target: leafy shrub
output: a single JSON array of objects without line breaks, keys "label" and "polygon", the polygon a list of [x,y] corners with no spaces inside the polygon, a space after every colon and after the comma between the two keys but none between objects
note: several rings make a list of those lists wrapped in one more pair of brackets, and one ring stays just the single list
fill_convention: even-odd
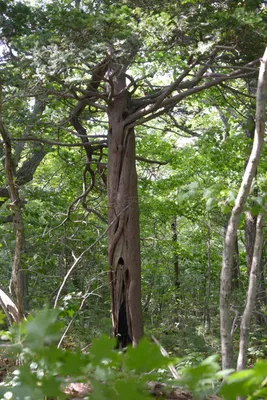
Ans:
[{"label": "leafy shrub", "polygon": [[[162,356],[158,347],[148,339],[142,339],[136,348],[128,348],[126,352],[114,350],[115,346],[115,339],[111,339],[104,335],[93,341],[86,354],[81,351],[58,348],[56,344],[60,340],[62,324],[59,320],[59,311],[44,309],[21,323],[13,325],[9,332],[2,332],[2,358],[4,350],[6,358],[19,360],[20,365],[13,368],[0,385],[0,399],[40,399],[49,397],[63,399],[67,397],[67,388],[72,384],[80,383],[87,384],[87,398],[94,400],[122,400],[126,399],[133,400],[139,399],[143,400],[151,398],[149,391],[148,382],[165,382],[166,392],[174,386],[184,387],[192,392],[195,399],[203,399],[208,395],[216,392],[224,396],[224,400],[234,400],[238,396],[246,397],[251,400],[267,397],[267,362],[263,361],[256,363],[253,369],[233,373],[227,377],[232,371],[221,371],[216,356],[212,356],[196,365],[184,367],[179,382],[170,379],[167,372],[169,363],[183,364],[183,360],[170,359]],[[222,385],[222,378],[226,379]]]}]

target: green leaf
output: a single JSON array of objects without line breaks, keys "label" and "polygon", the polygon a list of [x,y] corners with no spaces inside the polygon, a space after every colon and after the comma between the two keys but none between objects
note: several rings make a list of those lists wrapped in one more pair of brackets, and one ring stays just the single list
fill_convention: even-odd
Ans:
[{"label": "green leaf", "polygon": [[116,339],[111,339],[107,336],[103,334],[100,338],[96,339],[93,340],[90,350],[91,361],[92,365],[96,366],[100,364],[104,361],[110,362],[116,364],[120,361],[120,356],[118,352],[114,350],[115,348],[116,343]]},{"label": "green leaf", "polygon": [[200,385],[201,387],[201,382],[206,380],[207,378],[211,378],[215,379],[216,373],[219,369],[219,365],[217,361],[218,356],[214,355],[209,357],[200,363],[199,365],[195,366],[185,369],[182,379],[182,380],[190,390],[195,391],[199,391]]},{"label": "green leaf", "polygon": [[217,205],[217,200],[213,198],[209,198],[206,203],[206,209],[209,211],[214,207]]},{"label": "green leaf", "polygon": [[136,399],[145,400],[151,400],[151,395],[149,395],[148,391],[146,386],[142,386],[137,384],[136,379],[131,380],[128,378],[129,379],[116,381],[114,386],[116,394],[115,396],[110,398],[115,400],[118,399],[125,400],[123,399],[132,400],[138,400]]},{"label": "green leaf", "polygon": [[166,358],[161,354],[159,349],[154,343],[150,342],[147,338],[143,338],[138,344],[136,348],[129,347],[127,351],[127,356],[125,364],[129,370],[134,370],[139,373],[148,372],[156,368],[164,368],[170,363],[170,359]]},{"label": "green leaf", "polygon": [[220,393],[224,396],[229,400],[235,400],[237,396],[243,396],[245,397],[252,393],[257,387],[258,383],[250,379],[256,374],[252,368],[251,370],[245,370],[236,372],[229,376],[224,384],[221,389]]},{"label": "green leaf", "polygon": [[25,341],[29,347],[34,348],[48,344],[52,343],[60,338],[60,329],[62,324],[57,321],[59,310],[51,310],[45,309],[40,311],[39,311],[35,317],[30,317],[24,324],[24,328],[26,337]]}]

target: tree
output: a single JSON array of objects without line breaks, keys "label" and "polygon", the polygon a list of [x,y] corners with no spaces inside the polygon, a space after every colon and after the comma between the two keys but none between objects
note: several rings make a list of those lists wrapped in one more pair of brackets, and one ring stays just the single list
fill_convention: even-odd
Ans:
[{"label": "tree", "polygon": [[[238,195],[235,201],[235,205],[232,211],[225,236],[224,250],[223,255],[223,263],[221,275],[220,309],[221,323],[222,367],[225,369],[233,367],[233,349],[231,333],[232,324],[230,314],[230,300],[232,280],[231,276],[233,261],[236,236],[238,226],[243,208],[249,194],[253,179],[254,179],[261,154],[264,141],[265,125],[265,99],[267,87],[266,65],[267,49],[261,61],[262,63],[259,75],[257,94],[256,115],[256,123],[253,147],[245,171]],[[242,320],[240,356],[243,359],[238,361],[238,368],[244,368],[245,347],[247,347],[248,323],[255,301],[257,284],[255,281],[256,270],[260,260],[263,237],[262,222],[262,218],[260,215],[258,222],[258,230],[257,241],[255,240],[253,259],[253,268],[250,275],[250,284],[247,301],[247,306]]]},{"label": "tree", "polygon": [[[242,13],[242,5],[227,1],[221,3],[204,1],[201,8],[194,1],[175,5],[168,1],[164,7],[158,3],[132,4],[121,2],[114,3],[106,1],[81,5],[63,2],[48,4],[43,8],[27,9],[22,4],[2,3],[4,19],[3,27],[6,47],[6,62],[20,78],[18,86],[26,98],[33,95],[47,100],[45,120],[39,121],[45,138],[27,136],[19,139],[45,141],[49,144],[56,127],[58,137],[65,139],[69,132],[80,139],[86,156],[83,172],[83,192],[76,200],[82,200],[83,206],[88,209],[86,198],[96,190],[96,180],[102,175],[97,168],[106,154],[105,150],[108,146],[108,170],[109,267],[114,335],[118,335],[119,347],[131,342],[135,345],[142,335],[140,246],[135,145],[135,130],[153,120],[165,116],[165,122],[192,132],[185,124],[179,124],[180,103],[209,89],[225,85],[227,81],[254,75],[258,48],[251,48],[239,35],[234,23],[244,32],[249,32],[258,39],[262,36],[251,27],[255,21],[253,14],[259,2],[248,4],[245,11],[253,21],[247,24]],[[97,135],[90,136],[90,125],[99,119],[104,128],[108,125],[107,140],[98,140]],[[12,97],[13,87],[5,75],[5,85]],[[33,43],[38,43],[33,54],[30,49]],[[26,110],[30,107],[25,100],[24,106]],[[214,35],[214,25],[217,29],[218,35]],[[262,15],[257,16],[257,21],[261,21]],[[181,29],[180,22],[182,18],[184,22]],[[232,28],[225,33],[226,26]],[[21,74],[21,64],[25,68]],[[19,57],[24,60],[20,65]],[[50,121],[49,112],[53,117]]]}]

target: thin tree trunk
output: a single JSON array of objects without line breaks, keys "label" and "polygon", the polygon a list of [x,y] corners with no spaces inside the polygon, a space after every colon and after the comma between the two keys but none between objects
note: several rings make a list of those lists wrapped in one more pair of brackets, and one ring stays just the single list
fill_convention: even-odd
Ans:
[{"label": "thin tree trunk", "polygon": [[141,274],[140,251],[139,212],[138,205],[137,178],[135,162],[135,137],[133,129],[128,129],[125,125],[124,120],[129,113],[129,95],[126,89],[126,77],[121,67],[114,63],[110,63],[107,78],[111,81],[110,94],[113,98],[110,102],[108,110],[109,123],[108,144],[108,209],[109,223],[118,216],[117,222],[109,230],[108,242],[109,262],[110,268],[109,272],[111,292],[112,310],[113,331],[118,340],[118,347],[122,348],[131,343],[135,346],[142,336],[143,332],[141,301]]},{"label": "thin tree trunk", "polygon": [[234,365],[233,350],[233,346],[231,334],[231,330],[232,324],[230,312],[232,271],[233,266],[234,250],[238,227],[241,215],[250,190],[260,157],[264,141],[265,121],[265,108],[267,88],[267,74],[266,70],[267,54],[267,48],[261,61],[261,64],[258,81],[256,105],[256,125],[253,146],[244,174],[240,189],[233,208],[226,232],[224,243],[223,259],[221,275],[220,302],[220,325],[221,339],[222,365],[223,369],[232,368]]},{"label": "thin tree trunk", "polygon": [[211,323],[210,310],[210,303],[211,283],[211,234],[210,223],[210,219],[208,219],[207,228],[207,234],[208,232],[207,241],[207,256],[208,260],[207,260],[206,281],[206,288],[205,299],[204,320],[205,328],[208,333],[210,330]]},{"label": "thin tree trunk", "polygon": [[180,275],[179,260],[177,252],[177,220],[176,216],[173,216],[172,221],[171,227],[173,232],[172,240],[173,242],[173,249],[174,269],[174,283],[177,291],[178,288],[179,290],[180,284]]},{"label": "thin tree trunk", "polygon": [[[245,213],[245,237],[246,259],[248,279],[250,279],[250,274],[253,257],[255,242],[256,238],[257,216],[253,216],[251,212],[248,209]],[[247,138],[252,139],[254,138],[255,124],[254,117],[249,115],[247,122],[247,127],[246,134]],[[263,321],[260,312],[261,304],[260,297],[261,296],[257,295],[256,300],[256,308],[258,309],[258,313],[256,315],[256,320],[259,325],[261,325]],[[253,193],[254,197],[258,195],[257,191],[254,187]],[[258,294],[261,289],[259,286],[257,289]],[[260,278],[262,278],[262,273],[259,274]],[[261,263],[260,262],[259,269],[260,270]],[[259,279],[259,283],[263,280]],[[246,167],[247,159],[245,165]]]},{"label": "thin tree trunk", "polygon": [[[259,307],[258,307],[259,309],[261,304],[266,305],[267,301],[266,294],[265,273],[264,269],[265,265],[265,263],[262,256],[261,262],[259,266],[259,276],[258,283],[257,300]],[[262,318],[261,321],[263,322]]]},{"label": "thin tree trunk", "polygon": [[232,282],[233,288],[239,288],[240,284],[240,265],[239,250],[238,241],[238,237],[236,237],[235,244],[234,256],[233,261],[233,271]]},{"label": "thin tree trunk", "polygon": [[256,232],[257,217],[252,215],[250,211],[246,211],[245,214],[245,239],[246,257],[246,261],[248,278],[250,275],[250,271],[252,263],[253,257],[253,251],[255,242]]},{"label": "thin tree trunk", "polygon": [[242,316],[240,330],[240,335],[239,352],[237,364],[237,370],[241,370],[246,368],[247,354],[249,334],[249,326],[252,314],[255,308],[256,304],[257,282],[257,274],[259,267],[261,259],[263,243],[264,227],[264,218],[263,214],[260,214],[257,219],[256,230],[256,235],[252,262],[250,270],[249,283],[249,288],[248,286],[246,305]]}]

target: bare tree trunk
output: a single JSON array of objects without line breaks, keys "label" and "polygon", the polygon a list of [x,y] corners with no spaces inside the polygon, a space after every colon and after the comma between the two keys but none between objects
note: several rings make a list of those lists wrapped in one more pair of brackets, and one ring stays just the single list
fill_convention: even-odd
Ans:
[{"label": "bare tree trunk", "polygon": [[249,283],[249,288],[248,286],[246,305],[242,316],[240,330],[240,335],[239,352],[237,364],[237,370],[241,370],[246,368],[247,354],[249,334],[249,326],[252,314],[255,308],[256,304],[257,282],[257,274],[259,267],[261,259],[263,243],[264,229],[264,218],[263,214],[260,214],[257,219],[256,230],[256,235],[252,262],[250,270]]},{"label": "bare tree trunk", "polygon": [[[262,258],[259,267],[259,277],[258,281],[259,281],[258,285],[257,298],[259,305],[264,304],[262,305],[266,305],[267,301],[266,294],[265,273],[264,269],[265,265],[265,263],[263,257]],[[264,248],[264,245],[263,246]]]},{"label": "bare tree trunk", "polygon": [[250,275],[250,271],[252,263],[253,257],[253,251],[255,242],[256,232],[257,217],[253,216],[250,211],[246,211],[245,214],[245,241],[246,255],[246,259],[248,278]]},{"label": "bare tree trunk", "polygon": [[210,219],[208,219],[207,228],[207,234],[208,232],[207,241],[207,255],[208,261],[207,259],[206,280],[206,286],[205,301],[204,318],[204,322],[206,331],[209,332],[210,330],[211,323],[210,310],[210,303],[211,283],[211,234],[210,223]]},{"label": "bare tree trunk", "polygon": [[174,268],[174,282],[176,289],[179,289],[180,285],[180,275],[179,260],[177,252],[177,220],[176,216],[173,216],[172,221],[171,227],[173,232],[172,240],[173,242],[173,248]]},{"label": "bare tree trunk", "polygon": [[[265,264],[263,257],[263,253],[261,259],[258,269],[258,282],[256,298],[256,307],[255,314],[256,322],[259,326],[263,326],[267,324],[267,320],[262,310],[262,307],[266,308],[267,300],[266,293],[265,272],[264,270]],[[264,249],[264,245],[263,243],[263,247]]]},{"label": "bare tree trunk", "polygon": [[[250,273],[255,249],[254,248],[256,240],[257,221],[257,217],[252,215],[250,211],[246,211],[245,222],[245,237],[246,257],[248,280],[250,279]],[[262,260],[258,267],[258,276],[259,276],[257,288],[256,303],[256,321],[258,325],[262,325],[264,323],[264,319],[260,311],[261,309],[261,304],[264,297],[261,297],[261,294],[264,293],[264,289],[265,285],[264,280],[264,276],[262,266]]]},{"label": "bare tree trunk", "polygon": [[[248,279],[249,281],[250,277],[250,273],[251,267],[253,260],[253,256],[256,237],[257,216],[253,216],[251,212],[248,209],[245,213],[245,237],[246,259]],[[260,291],[263,289],[261,284],[257,289],[256,303],[256,307],[258,311],[256,315],[256,322],[260,325],[264,322],[260,312],[261,304]],[[247,138],[252,139],[254,138],[255,124],[254,117],[250,115],[247,120],[247,127],[246,134]],[[260,262],[259,269],[259,283],[264,282],[262,279],[263,277],[262,272],[263,272],[261,268],[262,262]],[[258,195],[257,191],[254,187],[253,193],[254,197]],[[254,92],[255,95],[255,90],[251,90],[251,86],[252,85],[248,84],[249,88],[249,92]],[[245,164],[246,167],[247,160]]]},{"label": "bare tree trunk", "polygon": [[231,291],[231,287],[234,252],[237,231],[241,215],[251,187],[252,182],[256,172],[264,141],[265,121],[265,108],[267,88],[267,74],[266,70],[267,54],[267,48],[261,61],[261,64],[258,81],[256,105],[256,123],[253,147],[244,174],[240,189],[233,208],[226,232],[224,242],[223,261],[221,275],[220,304],[220,324],[221,340],[222,362],[222,368],[226,369],[234,366],[233,351],[233,346],[231,332],[232,323],[230,313]]},{"label": "bare tree trunk", "polygon": [[108,189],[109,223],[117,218],[116,223],[110,228],[108,237],[109,245],[109,261],[110,269],[109,273],[111,290],[113,333],[118,339],[118,347],[124,347],[131,343],[135,346],[143,334],[142,312],[141,305],[141,274],[140,251],[139,212],[138,206],[137,177],[135,163],[135,138],[133,129],[127,129],[124,120],[129,113],[129,95],[126,89],[126,77],[120,66],[110,63],[109,70],[107,76],[112,83],[110,89],[113,98],[110,102],[108,110],[109,123],[108,146]]}]

